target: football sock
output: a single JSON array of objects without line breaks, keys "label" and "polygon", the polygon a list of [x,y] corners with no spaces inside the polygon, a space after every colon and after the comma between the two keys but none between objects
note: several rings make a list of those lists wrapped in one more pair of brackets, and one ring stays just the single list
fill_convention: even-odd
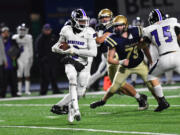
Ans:
[{"label": "football sock", "polygon": [[25,84],[25,92],[29,92],[30,90],[30,81],[27,81],[26,79]]},{"label": "football sock", "polygon": [[18,92],[21,93],[22,91],[22,81],[19,81],[18,84]]},{"label": "football sock", "polygon": [[155,92],[156,96],[161,98],[161,97],[165,96],[163,94],[162,86],[160,85],[158,85],[154,87]]},{"label": "football sock", "polygon": [[138,91],[134,97],[137,99],[141,98],[140,97],[140,93],[139,95]]},{"label": "football sock", "polygon": [[73,108],[76,110],[78,110],[79,109],[77,97],[77,89],[76,91],[77,86],[73,84],[70,84],[69,89],[70,94],[72,103],[73,104]]}]

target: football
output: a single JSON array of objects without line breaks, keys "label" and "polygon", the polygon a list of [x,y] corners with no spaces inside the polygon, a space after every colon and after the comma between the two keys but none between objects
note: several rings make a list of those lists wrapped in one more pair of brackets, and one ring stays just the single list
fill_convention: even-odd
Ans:
[{"label": "football", "polygon": [[60,49],[65,50],[69,49],[70,48],[68,44],[65,42],[61,42],[60,46],[59,47]]}]

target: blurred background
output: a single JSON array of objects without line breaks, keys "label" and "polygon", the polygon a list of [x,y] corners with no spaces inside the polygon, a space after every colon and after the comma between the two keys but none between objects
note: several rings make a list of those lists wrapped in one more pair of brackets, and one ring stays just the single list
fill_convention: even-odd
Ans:
[{"label": "blurred background", "polygon": [[[54,0],[0,0],[0,22],[2,26],[4,25],[9,27],[11,34],[16,33],[17,26],[23,23],[26,23],[29,29],[29,33],[33,36],[33,48],[35,52],[35,42],[38,36],[41,32],[44,24],[48,23],[52,26],[53,33],[57,35],[64,24],[70,17],[71,11],[76,8],[83,8],[86,12],[89,17],[97,18],[98,12],[104,8],[108,8],[113,11],[114,15],[115,16],[119,14],[126,15],[131,25],[132,20],[138,16],[144,21],[146,27],[148,23],[147,21],[149,13],[152,9],[157,8],[161,9],[164,12],[168,14],[172,17],[175,17],[179,19],[180,10],[179,6],[180,2],[179,0],[110,0]],[[31,84],[40,84],[39,77],[39,73],[38,62],[36,59],[36,54],[34,54],[34,60],[33,65],[31,69]],[[58,68],[59,72],[58,75],[58,82],[67,82],[67,79],[64,72],[64,66],[60,64]],[[63,87],[62,85],[59,87]]]}]

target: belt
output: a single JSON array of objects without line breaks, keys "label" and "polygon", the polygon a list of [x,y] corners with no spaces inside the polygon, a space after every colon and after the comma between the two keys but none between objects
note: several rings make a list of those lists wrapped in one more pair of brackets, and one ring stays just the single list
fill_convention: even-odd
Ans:
[{"label": "belt", "polygon": [[166,52],[162,54],[158,55],[161,56],[171,53],[175,52],[177,51],[169,51],[167,52]]}]

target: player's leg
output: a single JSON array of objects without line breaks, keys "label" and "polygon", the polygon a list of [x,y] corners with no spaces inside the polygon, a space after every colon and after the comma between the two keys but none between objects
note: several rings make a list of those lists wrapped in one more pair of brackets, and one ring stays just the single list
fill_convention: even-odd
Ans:
[{"label": "player's leg", "polygon": [[[77,73],[75,69],[72,65],[68,64],[66,64],[65,67],[66,74],[69,80],[69,94],[65,95],[64,98],[59,101],[59,102],[52,106],[51,111],[52,112],[60,115],[63,114],[67,114],[68,112],[68,105],[72,100],[72,99],[71,95],[70,90],[75,91],[76,91],[77,81],[76,76],[77,78]],[[75,94],[77,95],[76,92]]]},{"label": "player's leg", "polygon": [[[162,57],[160,57],[160,58],[154,65],[150,70],[148,76],[148,82],[149,80],[152,85],[154,89],[154,92],[157,97],[158,101],[158,107],[153,111],[158,112],[168,108],[170,106],[168,102],[166,100],[164,96],[162,87],[157,77],[161,75],[171,67],[169,66],[168,66]],[[168,57],[166,60],[168,61]]]},{"label": "player's leg", "polygon": [[157,101],[158,101],[158,97],[156,95],[154,91],[154,89],[152,85],[148,80],[148,74],[149,70],[147,64],[146,66],[145,62],[142,62],[138,67],[136,71],[134,72],[136,73],[140,76],[148,88],[149,90]]},{"label": "player's leg", "polygon": [[166,84],[175,84],[175,82],[173,80],[173,70],[172,70],[165,72],[166,82]]},{"label": "player's leg", "polygon": [[22,95],[22,79],[23,75],[24,67],[22,60],[19,58],[17,61],[18,67],[17,71],[18,83],[18,90],[17,95],[20,96]]},{"label": "player's leg", "polygon": [[136,84],[137,74],[131,74],[131,83],[135,88]]},{"label": "player's leg", "polygon": [[[85,91],[86,91],[86,89],[90,75],[90,68],[91,64],[88,64],[79,74],[77,80],[78,78],[77,83],[78,81],[77,90],[78,99],[79,99],[83,96]],[[74,111],[75,119],[79,121],[81,117],[80,111],[78,110],[76,110]]]},{"label": "player's leg", "polygon": [[25,94],[30,95],[31,95],[30,88],[30,71],[32,64],[29,60],[28,62],[23,64],[25,64],[24,72],[25,80]]},{"label": "player's leg", "polygon": [[100,64],[99,65],[98,69],[97,70],[94,74],[90,76],[87,88],[88,88],[96,81],[100,78],[104,76],[107,71],[107,61],[103,54],[101,55],[101,59],[102,59]]},{"label": "player's leg", "polygon": [[96,107],[104,105],[108,99],[114,95],[114,92],[115,94],[118,90],[122,90],[120,89],[123,85],[123,88],[127,90],[128,92],[128,93],[132,94],[133,98],[134,96],[140,104],[140,109],[147,109],[148,105],[147,104],[147,96],[145,99],[145,95],[141,95],[137,92],[136,92],[134,88],[132,87],[134,89],[128,89],[130,88],[128,84],[124,83],[124,82],[127,78],[131,72],[129,70],[122,68],[124,67],[119,67],[121,68],[117,70],[120,72],[116,72],[115,78],[114,79],[112,85],[102,99],[102,100],[95,102],[94,102],[89,106],[92,108],[96,108]]}]

